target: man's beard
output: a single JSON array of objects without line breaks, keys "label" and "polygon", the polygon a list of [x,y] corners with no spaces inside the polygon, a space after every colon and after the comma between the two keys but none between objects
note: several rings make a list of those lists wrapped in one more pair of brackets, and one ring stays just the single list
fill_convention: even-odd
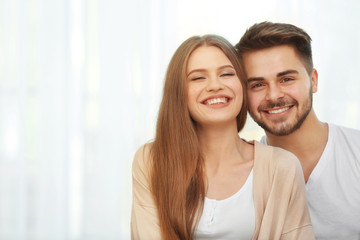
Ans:
[{"label": "man's beard", "polygon": [[[285,136],[290,134],[299,129],[312,109],[312,92],[310,92],[309,97],[306,101],[303,109],[298,109],[300,112],[295,117],[293,122],[288,123],[284,120],[280,119],[271,122],[276,124],[272,126],[272,124],[267,124],[265,120],[257,119],[253,113],[249,112],[254,121],[267,132],[268,132],[276,136]],[[261,109],[270,109],[270,108],[287,106],[291,105],[299,107],[299,103],[294,99],[288,100],[281,99],[277,101],[268,102],[265,104],[258,107],[257,111],[261,113],[263,110]]]}]

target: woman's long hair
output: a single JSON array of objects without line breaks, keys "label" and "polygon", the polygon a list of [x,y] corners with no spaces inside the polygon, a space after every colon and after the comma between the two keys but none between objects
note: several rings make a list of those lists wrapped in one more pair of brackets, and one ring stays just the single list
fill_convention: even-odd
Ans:
[{"label": "woman's long hair", "polygon": [[[243,78],[243,72],[237,58],[237,54],[233,46],[226,40],[220,36],[212,35],[206,35],[201,37],[197,36],[187,39],[176,51],[169,64],[166,75],[162,101],[160,106],[156,129],[156,136],[151,148],[152,169],[151,170],[151,189],[158,212],[159,223],[163,239],[182,239],[193,239],[196,227],[202,212],[206,189],[204,178],[204,163],[198,140],[196,129],[196,124],[192,119],[188,110],[187,103],[187,91],[186,70],[189,57],[194,50],[201,46],[215,46],[222,50],[232,63],[236,71],[239,78]],[[243,82],[242,83],[244,96],[243,105],[240,112],[237,117],[237,126],[239,132],[242,129],[246,120],[247,108],[246,92]]]}]

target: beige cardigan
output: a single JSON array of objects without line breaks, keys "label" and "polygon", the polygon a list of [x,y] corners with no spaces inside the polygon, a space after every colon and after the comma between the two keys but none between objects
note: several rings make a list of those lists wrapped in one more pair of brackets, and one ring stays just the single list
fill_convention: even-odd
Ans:
[{"label": "beige cardigan", "polygon": [[[255,141],[254,169],[253,170],[254,201],[256,218],[256,227],[253,239],[268,240],[285,239],[294,240],[298,239],[305,240],[312,240],[314,237],[306,199],[305,184],[301,167],[297,158],[292,154],[282,149],[264,145]],[[133,201],[131,223],[131,231],[132,239],[139,239],[143,240],[154,239],[161,239],[161,235],[158,223],[157,212],[152,196],[149,189],[149,172],[150,168],[149,157],[149,146],[145,145],[137,151],[133,164]]]}]

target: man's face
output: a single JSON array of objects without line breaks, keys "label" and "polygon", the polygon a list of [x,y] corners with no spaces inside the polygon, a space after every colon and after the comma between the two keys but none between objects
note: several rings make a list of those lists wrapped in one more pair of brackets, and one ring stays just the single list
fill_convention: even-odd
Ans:
[{"label": "man's face", "polygon": [[290,134],[299,128],[306,118],[312,108],[312,93],[317,92],[317,73],[315,69],[312,72],[310,77],[304,65],[296,53],[293,47],[286,45],[282,45],[261,50],[245,53],[243,57],[244,66],[247,78],[247,88],[249,104],[249,112],[253,119],[266,131],[277,136],[284,136]]}]

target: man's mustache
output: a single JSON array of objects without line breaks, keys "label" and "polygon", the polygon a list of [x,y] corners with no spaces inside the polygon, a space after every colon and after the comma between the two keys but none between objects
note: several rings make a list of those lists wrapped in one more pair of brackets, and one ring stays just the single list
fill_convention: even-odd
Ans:
[{"label": "man's mustache", "polygon": [[259,111],[263,111],[267,109],[277,108],[287,106],[296,105],[297,103],[297,101],[293,99],[278,99],[280,100],[272,101],[273,100],[268,101],[263,104],[261,104],[258,108]]}]

